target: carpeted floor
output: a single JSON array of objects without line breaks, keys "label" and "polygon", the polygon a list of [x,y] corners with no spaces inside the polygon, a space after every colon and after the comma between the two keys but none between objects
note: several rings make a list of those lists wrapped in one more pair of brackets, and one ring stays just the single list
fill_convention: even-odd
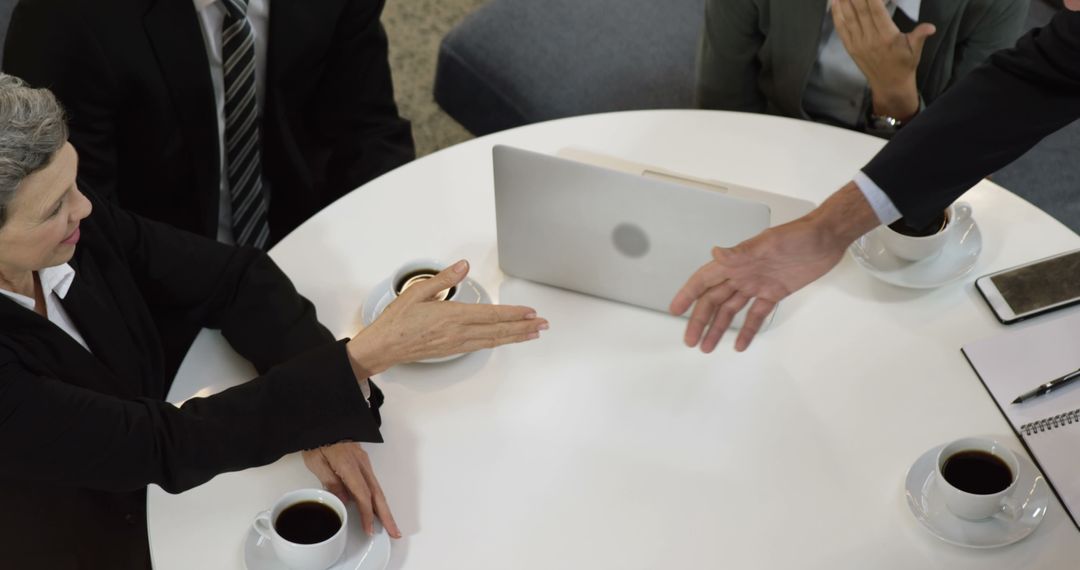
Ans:
[{"label": "carpeted floor", "polygon": [[486,0],[388,0],[382,18],[390,43],[390,59],[395,87],[395,93],[400,113],[412,122],[418,157],[472,138],[468,132],[435,105],[432,95],[436,60],[440,41],[447,32],[469,13],[486,2]]}]

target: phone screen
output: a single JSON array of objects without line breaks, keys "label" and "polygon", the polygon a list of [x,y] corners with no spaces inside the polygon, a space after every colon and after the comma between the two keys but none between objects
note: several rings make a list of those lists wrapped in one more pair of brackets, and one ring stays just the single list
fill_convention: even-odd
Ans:
[{"label": "phone screen", "polygon": [[1070,254],[1047,260],[1000,274],[990,278],[1006,302],[1016,315],[1021,315],[1080,297],[1080,250]]}]

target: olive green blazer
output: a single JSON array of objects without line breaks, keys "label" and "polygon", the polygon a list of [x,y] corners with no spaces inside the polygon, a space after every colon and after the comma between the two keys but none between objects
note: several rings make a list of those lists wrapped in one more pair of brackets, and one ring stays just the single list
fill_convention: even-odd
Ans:
[{"label": "olive green blazer", "polygon": [[[802,105],[803,93],[817,56],[828,0],[706,0],[705,20],[698,60],[697,103],[703,108],[766,113],[808,119]],[[937,32],[926,41],[917,73],[917,85],[924,103],[930,104],[957,80],[985,61],[992,52],[1013,46],[1021,34],[1029,7],[1029,0],[922,0],[919,21],[935,24]],[[907,32],[915,25],[905,17],[897,17],[901,30]]]}]

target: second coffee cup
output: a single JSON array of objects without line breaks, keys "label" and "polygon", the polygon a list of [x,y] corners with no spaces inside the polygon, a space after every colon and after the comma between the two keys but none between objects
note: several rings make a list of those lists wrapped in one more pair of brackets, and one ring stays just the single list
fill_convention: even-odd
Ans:
[{"label": "second coffee cup", "polygon": [[953,232],[964,226],[963,222],[970,218],[972,210],[970,205],[964,202],[956,202],[943,211],[942,215],[927,227],[915,228],[908,226],[901,220],[880,230],[883,243],[888,250],[898,257],[910,261],[917,261],[931,257],[942,251]]}]

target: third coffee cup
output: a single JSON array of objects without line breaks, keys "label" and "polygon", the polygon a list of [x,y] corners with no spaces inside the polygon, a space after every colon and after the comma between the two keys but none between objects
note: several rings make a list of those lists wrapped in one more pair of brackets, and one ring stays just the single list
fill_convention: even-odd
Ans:
[{"label": "third coffee cup", "polygon": [[937,488],[948,509],[958,517],[969,520],[981,520],[993,517],[1008,521],[1015,520],[1022,511],[1022,507],[1011,496],[1016,486],[1019,473],[1019,463],[1015,454],[1000,442],[985,438],[963,438],[944,445],[936,457],[935,472]]}]

